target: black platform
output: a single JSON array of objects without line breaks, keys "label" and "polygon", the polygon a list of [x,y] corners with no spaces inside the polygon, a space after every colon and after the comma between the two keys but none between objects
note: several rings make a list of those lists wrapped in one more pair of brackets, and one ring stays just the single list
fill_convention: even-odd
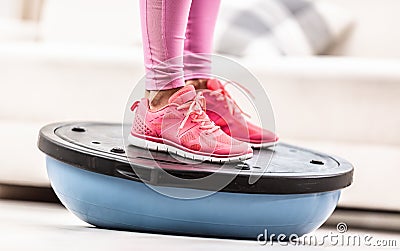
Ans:
[{"label": "black platform", "polygon": [[[165,153],[146,150],[132,146],[124,145],[122,124],[117,124],[82,122],[73,123],[53,124],[42,128],[39,137],[39,148],[49,156],[79,168],[107,175],[146,183],[157,186],[185,187],[197,189],[212,190],[217,188],[219,182],[230,181],[220,189],[227,192],[282,194],[295,194],[323,192],[337,190],[349,186],[352,182],[353,168],[350,163],[340,158],[291,145],[280,143],[274,147],[262,149],[254,149],[254,158],[241,162],[221,165],[210,163],[201,163]],[[205,183],[203,178],[212,175],[216,178],[212,181]]]}]

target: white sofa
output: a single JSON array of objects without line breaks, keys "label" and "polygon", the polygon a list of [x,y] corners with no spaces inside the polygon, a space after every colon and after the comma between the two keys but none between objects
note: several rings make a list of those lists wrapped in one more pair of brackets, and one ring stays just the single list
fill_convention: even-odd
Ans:
[{"label": "white sofa", "polygon": [[[341,206],[395,210],[400,210],[400,200],[396,199],[398,170],[400,163],[400,74],[400,30],[393,25],[399,22],[400,3],[396,0],[320,0],[333,2],[351,11],[356,21],[356,27],[345,41],[333,49],[330,56],[301,57],[263,58],[245,58],[239,61],[260,80],[269,94],[274,108],[278,132],[282,140],[342,156],[351,161],[356,167],[354,184],[344,192],[340,202]],[[56,121],[73,120],[122,121],[124,108],[129,95],[134,86],[143,75],[143,69],[137,1],[121,0],[114,1],[76,0],[46,0],[40,22],[29,26],[17,22],[13,22],[12,35],[6,38],[0,37],[0,139],[0,183],[37,186],[49,186],[43,156],[36,147],[37,134],[42,125]]]}]

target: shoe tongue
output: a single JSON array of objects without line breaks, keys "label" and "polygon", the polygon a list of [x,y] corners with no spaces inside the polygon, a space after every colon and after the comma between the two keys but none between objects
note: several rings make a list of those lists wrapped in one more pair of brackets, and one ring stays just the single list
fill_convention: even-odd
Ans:
[{"label": "shoe tongue", "polygon": [[168,102],[171,103],[182,104],[194,99],[196,95],[196,93],[195,88],[191,85],[187,85],[176,92],[170,97]]},{"label": "shoe tongue", "polygon": [[209,79],[207,82],[207,89],[214,91],[222,88],[224,86],[216,79]]}]

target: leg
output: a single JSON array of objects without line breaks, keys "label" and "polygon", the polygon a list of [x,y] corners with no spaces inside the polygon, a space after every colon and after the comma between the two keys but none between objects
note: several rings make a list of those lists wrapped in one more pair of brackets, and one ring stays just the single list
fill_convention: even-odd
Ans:
[{"label": "leg", "polygon": [[207,107],[206,112],[211,120],[229,135],[234,138],[253,144],[255,146],[269,146],[275,144],[279,138],[274,133],[250,123],[246,120],[242,111],[234,101],[229,94],[222,83],[210,76],[211,70],[211,58],[208,54],[212,53],[213,34],[219,7],[219,0],[192,0],[187,29],[186,33],[184,65],[185,77],[187,85],[192,85],[197,89],[204,89],[202,93],[206,99]]},{"label": "leg", "polygon": [[[145,98],[133,103],[131,110],[136,112],[128,140],[131,145],[147,149],[170,152],[194,160],[205,160],[217,162],[238,161],[250,158],[254,154],[248,144],[232,139],[210,120],[205,111],[205,99],[201,94],[196,92],[193,86],[185,86],[183,70],[184,66],[184,50],[185,32],[192,0],[140,0],[144,51],[145,55],[146,77],[146,87],[150,101]],[[195,33],[204,34],[204,24],[208,26],[215,23],[207,19],[196,18],[206,14],[204,4],[210,5],[211,1],[220,1],[218,0],[198,0],[197,5],[194,9],[189,35]],[[203,51],[196,42],[193,46],[196,52],[198,47],[204,53],[210,50]],[[206,43],[211,45],[212,38],[208,37]],[[192,63],[204,64],[202,60]],[[197,39],[194,34],[191,39]],[[209,57],[205,61],[210,62]],[[164,62],[173,59],[173,61]]]},{"label": "leg", "polygon": [[192,4],[190,10],[188,23],[186,31],[185,49],[184,68],[186,80],[193,80],[186,83],[194,84],[197,88],[196,84],[202,82],[201,79],[205,79],[210,78],[211,68],[211,59],[209,55],[212,53],[213,43],[213,36],[219,8],[220,0],[192,0]]},{"label": "leg", "polygon": [[140,0],[142,34],[144,54],[144,59],[146,71],[146,86],[147,94],[150,98],[150,104],[155,107],[165,105],[169,96],[184,85],[183,74],[183,60],[184,36],[191,4],[191,0],[182,0],[178,1],[172,0]]}]

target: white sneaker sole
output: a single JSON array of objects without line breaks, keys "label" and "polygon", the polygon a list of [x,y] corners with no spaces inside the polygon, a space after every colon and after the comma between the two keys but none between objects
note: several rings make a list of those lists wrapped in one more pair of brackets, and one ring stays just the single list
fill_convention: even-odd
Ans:
[{"label": "white sneaker sole", "polygon": [[277,141],[275,142],[263,143],[259,144],[255,144],[249,143],[249,145],[253,148],[257,149],[262,148],[267,148],[275,145],[279,142]]},{"label": "white sneaker sole", "polygon": [[148,140],[142,139],[129,134],[128,138],[128,142],[132,145],[138,147],[150,150],[172,153],[182,157],[194,160],[203,161],[209,161],[215,163],[235,162],[239,162],[253,157],[253,153],[233,157],[229,157],[221,158],[208,156],[195,154],[177,148],[173,146],[155,142]]}]

